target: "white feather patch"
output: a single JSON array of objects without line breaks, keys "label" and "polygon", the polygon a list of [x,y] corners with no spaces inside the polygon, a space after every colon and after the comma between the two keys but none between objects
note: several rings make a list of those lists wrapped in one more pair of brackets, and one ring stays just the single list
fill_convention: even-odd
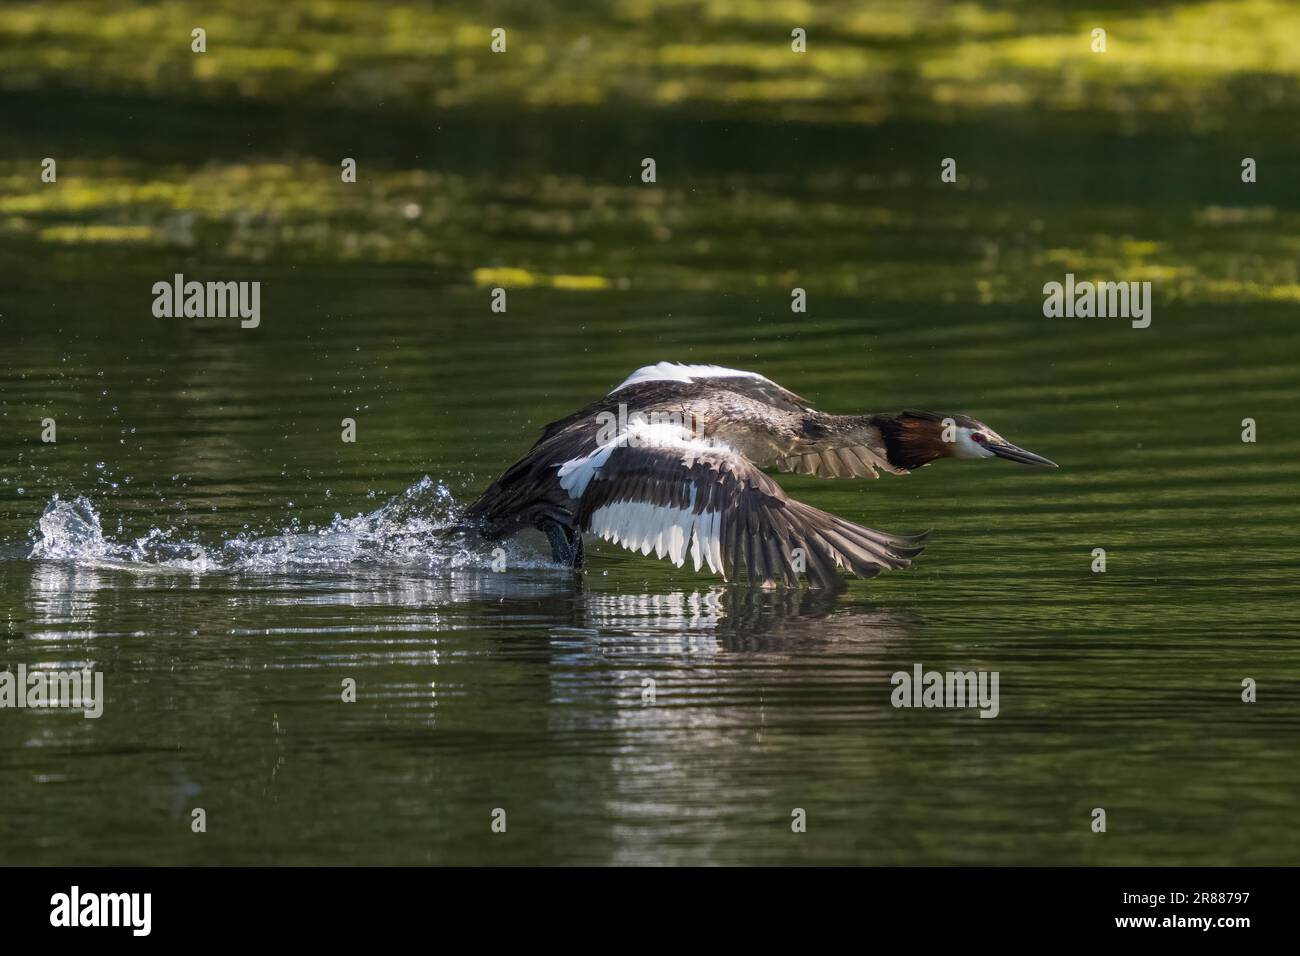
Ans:
[{"label": "white feather patch", "polygon": [[600,507],[591,514],[590,532],[605,540],[647,556],[653,551],[658,558],[668,557],[677,567],[681,567],[689,553],[696,571],[706,564],[713,573],[722,573],[722,563],[719,537],[720,513],[715,511],[696,514],[689,508],[670,508],[643,502],[624,501]]},{"label": "white feather patch", "polygon": [[607,461],[609,457],[620,444],[616,441],[611,441],[599,447],[588,455],[566,461],[559,466],[558,473],[560,485],[571,498],[577,499],[581,497],[590,481]]},{"label": "white feather patch", "polygon": [[607,462],[614,451],[621,447],[661,448],[681,454],[683,461],[704,452],[730,449],[722,443],[697,436],[681,424],[634,420],[629,422],[626,431],[600,446],[587,455],[564,462],[558,466],[558,475],[561,487],[575,500],[581,497],[592,479]]},{"label": "white feather patch", "polygon": [[653,381],[665,381],[690,383],[700,378],[747,378],[771,382],[766,377],[754,372],[732,369],[715,365],[691,365],[664,361],[653,365],[649,365],[638,369],[619,385],[611,390],[611,394],[631,385]]}]

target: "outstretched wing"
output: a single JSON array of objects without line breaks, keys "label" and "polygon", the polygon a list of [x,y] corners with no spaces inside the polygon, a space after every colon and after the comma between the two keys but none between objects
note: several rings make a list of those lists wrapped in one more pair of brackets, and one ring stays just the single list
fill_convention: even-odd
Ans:
[{"label": "outstretched wing", "polygon": [[883,569],[904,568],[922,549],[923,537],[896,536],[862,527],[792,499],[753,463],[726,445],[693,437],[686,429],[657,426],[629,434],[559,467],[559,482],[566,492],[577,501],[576,520],[579,529],[643,554],[669,558],[679,568],[690,557],[696,570],[705,567],[733,581],[743,564],[751,584],[797,586],[800,571],[814,587],[835,587],[842,583],[837,567],[861,577],[874,577]]},{"label": "outstretched wing", "polygon": [[611,395],[629,387],[648,382],[698,383],[731,392],[758,400],[774,408],[789,411],[810,411],[807,400],[758,373],[712,365],[692,365],[665,361],[638,369],[611,391]]},{"label": "outstretched wing", "polygon": [[811,446],[813,450],[776,459],[775,465],[781,472],[792,472],[825,478],[852,477],[878,478],[878,468],[896,474],[906,474],[905,470],[891,465],[883,446],[877,442],[865,443],[859,441],[827,439],[823,444]]},{"label": "outstretched wing", "polygon": [[[762,467],[775,467],[784,472],[794,472],[826,478],[847,477],[877,477],[880,469],[898,475],[907,471],[890,463],[884,437],[879,427],[869,422],[861,429],[849,434],[834,431],[814,417],[802,425],[804,432],[799,435],[799,450],[756,462]],[[740,396],[779,411],[816,414],[805,399],[758,373],[717,366],[661,362],[637,370],[613,390],[610,395],[648,383],[679,383],[699,385]],[[558,431],[570,423],[566,421],[551,427]]]}]

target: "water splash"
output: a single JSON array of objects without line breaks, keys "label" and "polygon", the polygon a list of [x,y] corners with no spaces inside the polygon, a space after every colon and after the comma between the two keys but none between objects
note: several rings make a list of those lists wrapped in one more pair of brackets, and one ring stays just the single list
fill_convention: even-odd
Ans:
[{"label": "water splash", "polygon": [[[213,546],[194,540],[178,540],[174,529],[156,528],[130,542],[106,539],[98,512],[87,497],[63,500],[56,494],[47,505],[32,535],[30,558],[69,561],[79,564],[142,567],[194,572],[221,571],[269,572],[298,569],[333,569],[363,565],[440,569],[488,568],[493,560],[492,546],[454,533],[461,521],[460,509],[448,487],[426,476],[372,512],[349,518],[336,514],[328,526],[306,533],[289,530],[270,536],[246,534]],[[512,557],[509,563],[514,567],[546,564],[535,559]]]},{"label": "water splash", "polygon": [[57,493],[47,505],[39,521],[35,536],[36,540],[30,556],[36,558],[75,560],[79,558],[91,559],[108,556],[111,547],[104,539],[99,517],[87,498],[79,497],[70,502],[60,500]]}]

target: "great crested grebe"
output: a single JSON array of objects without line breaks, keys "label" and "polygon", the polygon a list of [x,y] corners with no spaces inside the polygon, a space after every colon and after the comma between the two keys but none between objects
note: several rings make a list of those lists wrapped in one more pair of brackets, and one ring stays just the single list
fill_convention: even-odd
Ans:
[{"label": "great crested grebe", "polygon": [[555,560],[579,568],[584,564],[583,533],[593,534],[628,549],[671,559],[679,568],[689,555],[697,572],[703,566],[731,581],[742,563],[752,584],[797,586],[802,571],[813,588],[842,586],[838,567],[864,578],[910,565],[928,535],[893,535],[863,527],[792,499],[761,468],[829,477],[877,477],[877,469],[904,475],[939,458],[979,459],[995,457],[1056,468],[1055,463],[1010,443],[973,417],[910,410],[894,415],[830,415],[811,409],[805,400],[760,374],[715,366],[662,362],[637,370],[602,399],[546,427],[528,455],[505,471],[467,511],[471,525],[491,541],[533,526],[547,534]]}]

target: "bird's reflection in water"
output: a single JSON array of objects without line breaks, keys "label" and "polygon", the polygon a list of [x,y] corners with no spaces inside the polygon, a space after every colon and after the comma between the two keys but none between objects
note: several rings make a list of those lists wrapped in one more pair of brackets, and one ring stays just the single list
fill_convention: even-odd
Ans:
[{"label": "bird's reflection in water", "polygon": [[556,801],[599,801],[610,824],[611,863],[632,864],[658,860],[697,864],[725,863],[726,849],[700,837],[724,828],[750,826],[753,814],[789,814],[782,800],[806,800],[808,790],[777,794],[762,767],[786,759],[814,780],[877,773],[873,749],[889,736],[877,731],[891,714],[889,701],[891,660],[905,655],[921,620],[910,613],[869,606],[849,596],[806,591],[770,591],[719,587],[660,593],[584,593],[574,607],[574,626],[553,628],[545,734],[554,739],[584,741],[597,752],[571,772],[565,764],[550,774]]},{"label": "bird's reflection in water", "polygon": [[[358,568],[270,574],[220,572],[197,575],[34,562],[19,628],[43,642],[41,660],[82,660],[86,653],[55,647],[60,639],[89,647],[114,682],[116,721],[60,723],[60,732],[97,736],[116,754],[164,724],[200,736],[216,716],[249,744],[242,757],[272,767],[310,765],[317,748],[363,761],[379,738],[397,747],[383,757],[437,754],[439,771],[424,780],[443,799],[470,799],[454,782],[492,766],[491,777],[520,768],[548,804],[586,808],[592,854],[609,862],[725,863],[729,845],[707,837],[714,832],[742,832],[814,799],[808,787],[829,780],[859,780],[865,790],[895,766],[888,673],[915,657],[922,620],[909,612],[871,605],[863,595],[718,586],[628,590],[606,576],[582,579],[550,568],[422,574],[410,569]],[[289,701],[313,716],[310,733],[286,737],[256,721]],[[130,682],[112,649],[162,634],[179,635],[164,651],[132,657]],[[338,679],[355,675],[365,692],[357,707],[336,708]],[[192,754],[179,772],[164,766],[186,800],[203,762]],[[407,811],[425,813],[420,789],[413,788]],[[797,780],[793,790],[773,782]]]},{"label": "bird's reflection in water", "polygon": [[[298,574],[164,573],[148,568],[84,567],[61,562],[33,561],[26,610],[32,630],[54,636],[69,625],[89,637],[108,619],[151,615],[153,628],[184,627],[187,613],[207,620],[219,610],[249,627],[304,634],[317,626],[330,632],[399,630],[409,634],[425,629],[438,634],[460,631],[493,632],[490,641],[509,640],[499,629],[506,623],[514,636],[545,633],[572,651],[574,638],[585,639],[606,653],[792,652],[834,646],[883,646],[901,639],[918,620],[914,614],[875,607],[853,596],[814,590],[766,590],[719,585],[698,588],[631,593],[590,585],[587,580],[546,568],[504,573],[470,570],[438,575],[417,574],[407,569],[368,568]],[[164,599],[175,614],[157,621],[156,604]],[[284,617],[286,607],[296,610],[291,622]]]},{"label": "bird's reflection in water", "polygon": [[720,652],[795,652],[801,648],[820,649],[837,643],[883,645],[901,638],[916,619],[910,615],[844,601],[841,596],[819,591],[775,591],[736,587],[717,587],[700,590],[634,594],[588,592],[577,606],[582,626],[592,632],[602,646],[614,650]]}]

